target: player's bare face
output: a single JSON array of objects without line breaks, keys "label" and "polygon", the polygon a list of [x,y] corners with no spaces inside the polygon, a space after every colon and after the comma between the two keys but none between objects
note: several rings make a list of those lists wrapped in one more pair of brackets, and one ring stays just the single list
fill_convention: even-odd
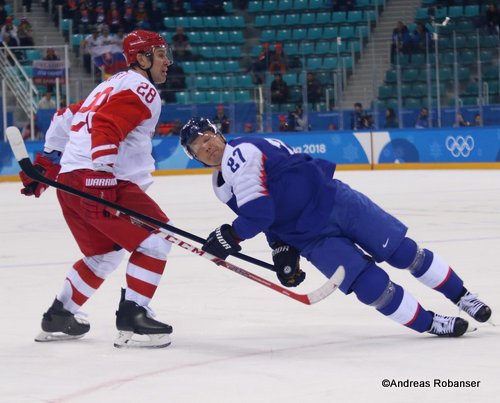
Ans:
[{"label": "player's bare face", "polygon": [[171,60],[168,59],[166,48],[155,48],[153,55],[153,64],[151,70],[151,75],[153,80],[156,84],[160,84],[165,82],[167,77],[168,66],[171,64]]},{"label": "player's bare face", "polygon": [[197,159],[209,166],[220,166],[225,146],[225,143],[220,136],[210,131],[206,131],[191,142],[190,149]]}]

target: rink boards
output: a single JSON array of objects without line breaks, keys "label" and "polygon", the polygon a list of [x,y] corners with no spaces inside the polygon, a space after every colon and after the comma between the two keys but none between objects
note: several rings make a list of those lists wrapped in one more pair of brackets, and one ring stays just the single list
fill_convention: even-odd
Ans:
[{"label": "rink boards", "polygon": [[[500,127],[489,128],[457,128],[420,130],[416,129],[403,129],[364,131],[357,132],[349,131],[321,131],[293,133],[283,132],[264,134],[249,134],[249,136],[271,137],[282,140],[297,152],[304,152],[318,158],[322,158],[336,162],[340,169],[451,169],[455,168],[464,169],[474,168],[489,169],[500,169]],[[199,162],[189,159],[180,145],[176,136],[153,138],[153,152],[156,162],[157,174],[192,174],[208,171]],[[0,143],[0,180],[17,180],[18,166],[7,143]],[[43,141],[26,142],[31,158],[43,148]],[[227,136],[228,140],[241,135]]]}]

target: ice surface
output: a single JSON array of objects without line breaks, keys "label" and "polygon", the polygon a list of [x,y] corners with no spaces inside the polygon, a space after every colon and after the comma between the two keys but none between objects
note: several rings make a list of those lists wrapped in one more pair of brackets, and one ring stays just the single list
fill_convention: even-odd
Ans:
[{"label": "ice surface", "polygon": [[[313,306],[306,306],[177,247],[173,248],[164,277],[152,304],[158,318],[173,325],[172,346],[161,350],[120,350],[112,347],[115,335],[114,316],[124,279],[124,263],[110,276],[84,308],[91,323],[91,331],[81,340],[56,343],[36,343],[32,340],[38,332],[42,313],[48,308],[62,284],[67,268],[81,256],[61,216],[53,188],[49,190],[38,200],[19,195],[20,183],[0,183],[0,292],[2,316],[0,335],[0,402],[148,402],[280,403],[301,402],[498,402],[500,392],[500,348],[499,327],[477,323],[478,331],[457,339],[443,339],[411,332],[358,302],[354,296],[345,296],[339,292]],[[409,234],[421,244],[443,256],[462,277],[470,289],[491,305],[495,316],[500,308],[500,171],[410,171],[338,172],[337,176],[370,197],[410,226]],[[209,175],[158,177],[150,192],[178,227],[204,237],[215,227],[232,219],[232,213],[214,198]],[[393,280],[405,286],[426,308],[448,315],[456,315],[459,310],[438,293],[428,289],[408,273],[385,266]],[[263,236],[243,243],[243,252],[269,262],[270,255]],[[296,291],[303,294],[316,288],[325,281],[314,268],[304,263],[308,278]],[[444,388],[433,386],[434,379],[461,381],[479,381],[479,387]],[[381,387],[384,380],[429,382],[431,387]],[[274,281],[272,272],[232,258],[233,263]]]}]

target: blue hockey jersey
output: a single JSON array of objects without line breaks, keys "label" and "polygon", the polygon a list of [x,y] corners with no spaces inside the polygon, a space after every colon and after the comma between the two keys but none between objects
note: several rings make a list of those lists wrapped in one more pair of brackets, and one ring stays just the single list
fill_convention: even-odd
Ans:
[{"label": "blue hockey jersey", "polygon": [[221,171],[214,172],[213,181],[214,190],[218,198],[229,206],[238,216],[232,224],[240,240],[249,239],[261,232],[265,233],[269,243],[280,240],[301,249],[320,232],[331,213],[335,195],[335,189],[332,179],[336,165],[326,160],[314,159],[306,154],[296,153],[278,139],[246,137],[233,140],[228,143],[225,149],[221,165]]}]

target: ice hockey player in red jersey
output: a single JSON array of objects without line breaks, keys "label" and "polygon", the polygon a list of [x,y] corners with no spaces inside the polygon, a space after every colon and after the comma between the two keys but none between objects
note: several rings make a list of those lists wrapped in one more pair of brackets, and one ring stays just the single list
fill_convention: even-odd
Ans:
[{"label": "ice hockey player in red jersey", "polygon": [[[165,82],[169,65],[173,62],[170,47],[158,33],[137,29],[126,36],[123,43],[123,49],[129,69],[114,75],[97,86],[78,107],[57,112],[47,134],[44,152],[35,158],[35,165],[47,176],[55,178],[61,183],[143,213],[163,222],[170,221],[165,213],[144,191],[151,185],[154,166],[151,140],[161,112],[161,100],[155,85]],[[153,318],[153,312],[149,305],[162,277],[171,244],[155,233],[113,216],[101,205],[58,190],[57,195],[65,219],[83,255],[69,270],[62,286],[53,303],[43,316],[41,333],[36,337],[35,341],[51,341],[82,337],[90,328],[89,323],[78,315],[81,306],[93,295],[109,274],[117,268],[127,250],[130,254],[126,270],[126,286],[122,291],[115,322],[119,333],[114,346],[165,347],[169,345],[172,327]],[[21,175],[25,188],[20,192],[38,197],[45,187]]]}]

